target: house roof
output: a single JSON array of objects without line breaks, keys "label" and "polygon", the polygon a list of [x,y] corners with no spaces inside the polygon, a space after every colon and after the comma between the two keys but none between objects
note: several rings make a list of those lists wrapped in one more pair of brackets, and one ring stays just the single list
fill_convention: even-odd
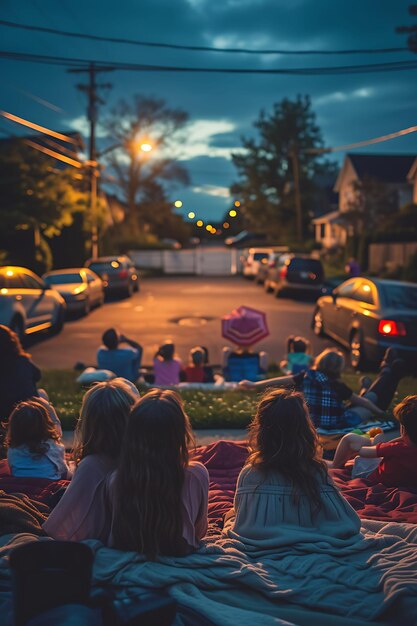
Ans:
[{"label": "house roof", "polygon": [[343,224],[345,220],[343,218],[340,211],[333,211],[312,220],[313,225],[314,224],[337,223]]},{"label": "house roof", "polygon": [[349,158],[359,178],[370,177],[379,179],[387,183],[405,183],[407,180],[407,176],[416,158],[416,155],[406,154],[362,154],[348,153],[345,158]]}]

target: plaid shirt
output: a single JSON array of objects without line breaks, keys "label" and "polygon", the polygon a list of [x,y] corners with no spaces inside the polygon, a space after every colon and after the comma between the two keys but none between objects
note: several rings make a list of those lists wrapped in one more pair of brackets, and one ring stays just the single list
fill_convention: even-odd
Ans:
[{"label": "plaid shirt", "polygon": [[329,429],[343,427],[346,425],[344,417],[345,410],[345,406],[338,397],[336,392],[333,388],[331,382],[327,376],[321,372],[311,369],[305,372],[302,382],[302,390],[312,419],[315,426]]}]

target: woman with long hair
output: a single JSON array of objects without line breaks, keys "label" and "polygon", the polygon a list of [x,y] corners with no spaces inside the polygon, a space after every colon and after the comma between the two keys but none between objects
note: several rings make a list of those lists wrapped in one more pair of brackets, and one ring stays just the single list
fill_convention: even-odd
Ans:
[{"label": "woman with long hair", "polygon": [[360,531],[360,521],[357,515],[333,484],[328,475],[326,463],[321,459],[316,432],[309,415],[307,407],[301,393],[280,389],[267,392],[260,401],[250,427],[250,454],[246,465],[239,475],[233,509],[228,513],[225,525],[225,533],[252,546],[260,547],[287,545],[308,541],[317,541],[322,537],[329,541],[348,540]]},{"label": "woman with long hair", "polygon": [[20,402],[39,395],[36,384],[41,379],[41,372],[32,362],[29,354],[24,350],[16,333],[4,325],[0,325],[0,421],[5,422],[7,421],[14,407]]},{"label": "woman with long hair", "polygon": [[124,439],[119,467],[109,482],[109,491],[113,512],[112,529],[110,545],[120,550],[133,550],[146,555],[150,560],[162,555],[184,555],[198,547],[199,541],[206,533],[209,477],[206,469],[201,463],[189,461],[189,447],[193,442],[192,430],[180,396],[172,390],[153,390],[136,403],[129,417]]},{"label": "woman with long hair", "polygon": [[79,541],[90,539],[108,540],[111,520],[105,499],[105,479],[118,467],[122,441],[131,407],[139,396],[136,387],[128,381],[119,378],[97,384],[88,390],[84,396],[79,419],[76,426],[75,443],[73,452],[76,469],[71,483],[43,526],[46,533],[55,539]]}]

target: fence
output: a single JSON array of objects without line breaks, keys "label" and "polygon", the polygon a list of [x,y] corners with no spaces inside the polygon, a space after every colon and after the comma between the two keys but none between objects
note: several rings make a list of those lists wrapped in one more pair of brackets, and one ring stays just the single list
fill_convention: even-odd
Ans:
[{"label": "fence", "polygon": [[369,270],[372,272],[378,272],[385,268],[390,269],[394,269],[399,266],[407,266],[412,255],[417,252],[417,241],[415,242],[398,242],[378,243],[370,244],[369,249]]},{"label": "fence", "polygon": [[196,247],[198,248],[187,250],[140,251],[130,250],[129,255],[137,268],[142,269],[158,269],[167,274],[194,274],[199,275],[222,276],[234,275],[241,269],[240,264],[240,255],[238,250],[221,247]]}]

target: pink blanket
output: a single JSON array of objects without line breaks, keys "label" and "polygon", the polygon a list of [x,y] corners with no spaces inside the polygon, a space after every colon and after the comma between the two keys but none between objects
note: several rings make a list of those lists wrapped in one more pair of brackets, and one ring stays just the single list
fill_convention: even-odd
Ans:
[{"label": "pink blanket", "polygon": [[[361,479],[351,479],[348,472],[341,470],[332,470],[331,474],[344,495],[361,518],[385,521],[417,523],[417,491],[386,487],[381,484],[372,485],[369,481]],[[223,440],[197,449],[193,458],[205,464],[210,475],[209,512],[209,532],[213,533],[222,527],[224,515],[232,506],[238,475],[246,460],[248,453],[246,443]],[[4,461],[0,461],[0,489],[8,493],[18,492],[27,494],[32,498],[50,504],[51,500],[58,489],[67,483],[63,481],[55,482],[43,479],[11,477],[7,465]]]}]

